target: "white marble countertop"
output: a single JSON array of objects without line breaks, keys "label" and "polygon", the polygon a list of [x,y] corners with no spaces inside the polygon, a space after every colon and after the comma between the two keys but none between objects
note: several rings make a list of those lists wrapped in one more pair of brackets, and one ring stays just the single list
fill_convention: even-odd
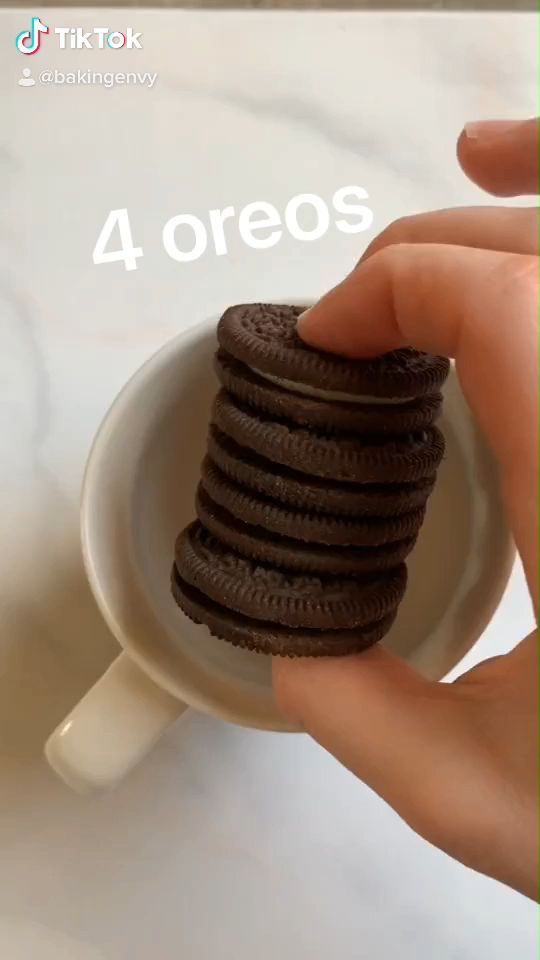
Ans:
[{"label": "white marble countertop", "polygon": [[[46,10],[51,25],[131,27],[144,33],[143,51],[59,51],[48,37],[37,57],[22,58],[12,40],[27,24],[27,11],[1,11],[0,262],[0,429],[3,442],[0,577],[0,956],[5,960],[323,960],[432,960],[531,960],[536,954],[536,914],[530,902],[468,871],[416,838],[387,807],[306,738],[254,733],[189,713],[115,793],[96,798],[73,796],[47,769],[40,752],[45,737],[116,652],[85,584],[78,543],[77,500],[83,465],[93,433],[116,392],[140,363],[177,331],[237,300],[316,295],[348,270],[373,232],[400,214],[434,206],[486,201],[463,177],[454,159],[454,141],[465,119],[527,115],[535,110],[535,15],[82,11]],[[160,240],[164,221],[187,211],[205,220],[210,209],[265,199],[281,210],[293,195],[310,191],[329,201],[335,189],[350,183],[365,187],[374,216],[373,230],[356,238],[331,228],[318,242],[299,242],[286,233],[272,250],[250,250],[231,229],[228,254],[218,257],[211,247],[195,262],[178,263],[167,257]],[[16,85],[27,60],[32,68],[159,71],[154,88]],[[530,629],[530,614],[522,578],[518,571],[497,615],[469,660],[504,650]],[[112,208],[128,208],[136,244],[145,250],[134,272],[119,264],[93,265],[91,251],[108,212]]]}]

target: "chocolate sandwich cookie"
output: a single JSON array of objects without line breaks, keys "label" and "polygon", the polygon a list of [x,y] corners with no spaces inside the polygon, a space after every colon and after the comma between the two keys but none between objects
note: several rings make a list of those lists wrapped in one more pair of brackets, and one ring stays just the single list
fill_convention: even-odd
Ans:
[{"label": "chocolate sandwich cookie", "polygon": [[389,630],[395,618],[395,610],[374,623],[349,630],[323,630],[300,628],[293,629],[270,622],[246,617],[215,602],[181,578],[175,566],[172,571],[171,583],[174,599],[187,617],[198,624],[205,624],[213,635],[237,646],[261,653],[292,657],[343,656],[360,652],[378,642]]},{"label": "chocolate sandwich cookie", "polygon": [[[202,492],[236,518],[238,524],[246,523],[280,535],[312,543],[340,546],[375,546],[399,541],[417,535],[424,517],[424,507],[410,513],[388,518],[352,517],[341,517],[320,513],[312,514],[295,510],[263,496],[258,495],[231,482],[207,457],[201,470],[201,486],[198,492],[198,502],[206,503]],[[204,524],[205,519],[199,516]]]},{"label": "chocolate sandwich cookie", "polygon": [[392,612],[402,599],[406,585],[406,566],[402,564],[383,574],[366,575],[360,579],[349,577],[322,577],[284,572],[240,556],[215,538],[198,523],[193,523],[178,537],[175,550],[176,569],[179,577],[215,603],[250,618],[287,626],[320,630],[350,630],[378,622]]},{"label": "chocolate sandwich cookie", "polygon": [[299,471],[334,480],[364,482],[390,482],[399,483],[415,481],[433,475],[444,453],[444,438],[434,425],[425,431],[395,438],[364,438],[346,434],[335,438],[314,430],[309,431],[297,425],[268,419],[242,404],[222,389],[215,399],[212,412],[212,422],[239,445],[253,450],[261,456]]},{"label": "chocolate sandwich cookie", "polygon": [[218,341],[224,350],[259,374],[279,378],[282,386],[293,385],[292,389],[298,392],[301,385],[336,393],[335,399],[342,399],[348,394],[387,399],[411,399],[438,392],[447,376],[449,368],[448,359],[407,348],[397,350],[375,358],[351,360],[314,350],[302,341],[296,331],[297,319],[304,308],[285,305],[256,304],[233,305],[224,313],[218,325]]},{"label": "chocolate sandwich cookie", "polygon": [[205,461],[196,498],[197,519],[177,537],[171,583],[174,599],[189,618],[208,627],[212,634],[251,650],[290,656],[342,655],[359,651],[381,639],[389,630],[406,588],[406,558],[414,545],[444,449],[444,439],[434,423],[441,406],[441,388],[450,367],[447,360],[406,348],[372,359],[349,360],[312,349],[298,338],[295,325],[302,308],[244,303],[225,312],[218,326],[219,345],[214,367],[222,387],[214,402]]},{"label": "chocolate sandwich cookie", "polygon": [[221,348],[215,356],[214,367],[221,385],[244,404],[274,418],[290,421],[309,429],[321,428],[326,432],[389,435],[400,434],[423,430],[431,425],[439,416],[443,395],[439,392],[396,404],[346,402],[322,400],[283,388],[259,375]]},{"label": "chocolate sandwich cookie", "polygon": [[339,483],[307,475],[275,463],[238,444],[212,424],[208,438],[208,451],[211,459],[228,478],[240,485],[297,509],[314,513],[324,512],[341,516],[396,516],[423,507],[434,487],[435,475],[410,483]]},{"label": "chocolate sandwich cookie", "polygon": [[196,513],[203,527],[224,544],[243,556],[265,563],[278,569],[323,575],[332,574],[347,574],[356,575],[375,572],[393,568],[405,560],[416,542],[417,533],[398,541],[372,546],[337,546],[304,541],[273,533],[261,527],[241,521],[213,500],[201,487],[196,498]]}]

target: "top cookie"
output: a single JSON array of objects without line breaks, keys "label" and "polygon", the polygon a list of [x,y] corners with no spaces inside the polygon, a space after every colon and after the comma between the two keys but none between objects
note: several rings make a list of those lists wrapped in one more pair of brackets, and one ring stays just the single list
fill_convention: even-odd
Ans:
[{"label": "top cookie", "polygon": [[264,376],[279,378],[284,386],[294,391],[299,389],[299,385],[350,396],[388,399],[416,398],[439,391],[448,374],[449,364],[448,359],[407,348],[397,350],[379,357],[355,360],[343,358],[315,350],[303,342],[296,333],[297,318],[305,308],[285,305],[259,304],[243,304],[227,308],[218,325],[218,338],[220,345],[234,357]]}]

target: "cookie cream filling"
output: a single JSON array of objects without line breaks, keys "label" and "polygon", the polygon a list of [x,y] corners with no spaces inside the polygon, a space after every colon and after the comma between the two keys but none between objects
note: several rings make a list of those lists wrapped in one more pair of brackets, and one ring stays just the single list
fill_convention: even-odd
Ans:
[{"label": "cookie cream filling", "polygon": [[250,367],[253,373],[289,391],[318,399],[363,404],[396,405],[408,403],[416,398],[411,397],[399,398],[388,398],[365,395],[351,394],[340,391],[329,391],[266,373],[254,367]]}]

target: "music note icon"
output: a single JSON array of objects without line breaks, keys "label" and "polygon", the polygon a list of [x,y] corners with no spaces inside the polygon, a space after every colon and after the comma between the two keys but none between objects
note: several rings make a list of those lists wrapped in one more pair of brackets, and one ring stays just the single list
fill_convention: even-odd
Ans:
[{"label": "music note icon", "polygon": [[47,34],[50,28],[42,22],[39,17],[31,17],[31,23],[30,30],[22,31],[16,38],[16,47],[22,53],[29,55],[34,54],[39,50],[41,42],[41,34]]}]

